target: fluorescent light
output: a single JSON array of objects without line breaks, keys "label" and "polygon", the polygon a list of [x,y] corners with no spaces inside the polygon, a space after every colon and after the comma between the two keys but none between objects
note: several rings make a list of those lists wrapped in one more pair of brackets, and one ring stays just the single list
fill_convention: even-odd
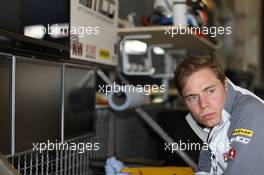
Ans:
[{"label": "fluorescent light", "polygon": [[145,54],[147,50],[147,44],[141,41],[137,40],[127,40],[126,42],[125,40],[124,48],[124,52],[127,54]]},{"label": "fluorescent light", "polygon": [[30,25],[32,26],[28,26],[24,27],[24,35],[27,36],[34,38],[41,39],[43,38],[46,32],[46,28],[42,25]]},{"label": "fluorescent light", "polygon": [[62,23],[60,24],[53,24],[50,26],[48,26],[48,31],[51,37],[54,38],[63,38],[68,37],[69,24],[67,23]]},{"label": "fluorescent light", "polygon": [[165,50],[160,47],[155,47],[154,46],[153,51],[156,55],[164,55],[165,54]]}]

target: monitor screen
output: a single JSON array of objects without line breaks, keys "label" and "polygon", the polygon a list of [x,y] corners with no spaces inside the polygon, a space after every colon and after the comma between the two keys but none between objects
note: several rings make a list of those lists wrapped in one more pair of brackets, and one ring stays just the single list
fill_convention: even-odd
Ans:
[{"label": "monitor screen", "polygon": [[23,59],[21,58],[17,58],[16,67],[16,104],[15,111],[16,109],[15,130],[15,144],[16,152],[32,149],[33,147],[33,143],[47,143],[47,140],[54,141],[60,141],[61,135],[61,93],[62,65],[60,64],[44,61]]},{"label": "monitor screen", "polygon": [[64,133],[65,139],[86,134],[90,132],[94,131],[94,127],[95,95],[95,73],[93,69],[87,67],[83,67],[70,65],[65,65],[64,84]]}]

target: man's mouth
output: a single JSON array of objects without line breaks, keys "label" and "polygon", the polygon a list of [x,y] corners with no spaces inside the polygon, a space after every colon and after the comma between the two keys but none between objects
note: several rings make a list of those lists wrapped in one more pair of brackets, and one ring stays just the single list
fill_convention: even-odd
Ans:
[{"label": "man's mouth", "polygon": [[205,120],[209,120],[213,119],[216,112],[209,112],[211,113],[207,113],[203,115],[202,114],[202,119]]}]

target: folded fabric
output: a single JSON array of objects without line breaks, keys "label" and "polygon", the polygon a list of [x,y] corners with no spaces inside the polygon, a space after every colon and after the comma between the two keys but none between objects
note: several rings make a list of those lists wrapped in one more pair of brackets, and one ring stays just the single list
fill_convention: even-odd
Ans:
[{"label": "folded fabric", "polygon": [[121,173],[121,170],[126,167],[122,164],[124,163],[118,160],[114,157],[112,157],[110,158],[107,159],[105,169],[106,175],[129,175],[129,173]]}]

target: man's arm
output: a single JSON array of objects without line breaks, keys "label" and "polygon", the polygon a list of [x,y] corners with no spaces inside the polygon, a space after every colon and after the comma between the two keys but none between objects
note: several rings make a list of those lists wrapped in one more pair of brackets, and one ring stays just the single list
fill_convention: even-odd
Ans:
[{"label": "man's arm", "polygon": [[252,105],[246,107],[236,114],[238,115],[237,120],[233,122],[231,130],[231,135],[230,140],[231,142],[229,154],[228,153],[227,167],[223,174],[226,175],[230,175],[239,174],[248,175],[255,174],[253,175],[263,174],[264,170],[264,126],[264,105],[259,103]]}]

